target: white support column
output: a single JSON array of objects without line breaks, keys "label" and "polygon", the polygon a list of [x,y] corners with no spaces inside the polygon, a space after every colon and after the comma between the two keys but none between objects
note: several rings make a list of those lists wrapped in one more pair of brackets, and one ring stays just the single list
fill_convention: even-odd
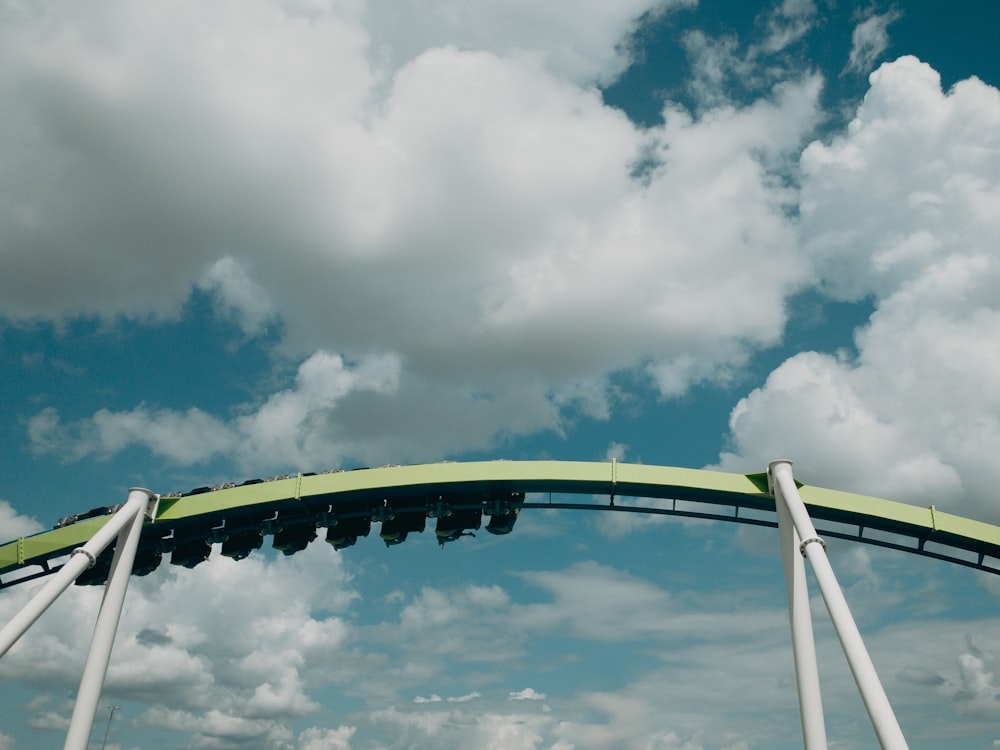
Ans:
[{"label": "white support column", "polygon": [[824,542],[818,535],[795,485],[789,460],[771,462],[769,469],[773,482],[776,503],[785,505],[794,524],[795,530],[801,539],[800,550],[812,566],[814,575],[881,747],[885,750],[907,750],[908,746],[899,725],[826,554]]},{"label": "white support column", "polygon": [[800,539],[785,503],[777,500],[776,505],[788,602],[793,651],[804,744],[805,750],[827,750],[827,740],[808,591],[803,557],[799,551]]},{"label": "white support column", "polygon": [[120,532],[103,598],[68,731],[64,750],[86,750],[88,745],[123,605],[129,578],[131,574],[147,506],[154,496],[149,490],[134,488],[130,490],[128,504],[135,503],[141,505],[141,511],[134,516],[131,523]]},{"label": "white support column", "polygon": [[87,543],[75,550],[69,560],[7,625],[0,632],[0,658],[4,655],[13,645],[83,571],[92,566],[97,557],[137,516],[142,517],[146,511],[151,494],[143,489],[142,494],[133,496],[130,492],[129,500]]}]

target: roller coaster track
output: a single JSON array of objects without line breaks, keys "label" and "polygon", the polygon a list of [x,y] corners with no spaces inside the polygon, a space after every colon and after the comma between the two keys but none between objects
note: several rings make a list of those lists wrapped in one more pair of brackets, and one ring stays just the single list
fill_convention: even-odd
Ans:
[{"label": "roller coaster track", "polygon": [[[482,516],[489,516],[487,531],[509,533],[521,509],[554,508],[656,514],[717,520],[774,527],[778,525],[766,473],[744,475],[638,464],[550,461],[491,461],[400,466],[280,477],[160,496],[143,526],[134,572],[138,576],[152,571],[167,554],[171,563],[191,567],[208,559],[213,543],[222,543],[222,553],[240,559],[261,546],[265,536],[273,536],[272,545],[288,555],[303,548],[325,527],[327,541],[339,549],[352,544],[376,522],[387,545],[403,541],[410,532],[422,531],[428,518],[436,519],[435,536],[442,544],[458,539],[465,530],[479,528]],[[905,551],[1000,574],[1000,528],[929,508],[799,484],[799,493],[822,534]],[[107,522],[114,508],[103,508],[59,521],[58,527],[0,545],[0,589],[57,572],[61,559],[88,540]],[[103,583],[110,563],[110,548],[78,583]],[[563,500],[565,496],[585,496],[575,503]]]}]

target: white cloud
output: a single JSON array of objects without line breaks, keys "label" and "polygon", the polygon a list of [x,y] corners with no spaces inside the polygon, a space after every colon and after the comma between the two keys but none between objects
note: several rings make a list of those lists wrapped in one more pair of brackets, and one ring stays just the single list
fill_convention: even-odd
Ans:
[{"label": "white cloud", "polygon": [[694,30],[686,33],[683,38],[683,45],[692,67],[692,76],[687,86],[698,103],[705,107],[717,106],[729,101],[730,94],[728,85],[732,78],[747,79],[753,75],[754,66],[741,52],[738,39],[734,36],[711,37],[701,30]]},{"label": "white cloud", "polygon": [[995,653],[985,652],[975,646],[970,637],[966,637],[967,650],[959,656],[959,673],[961,681],[961,688],[958,695],[962,715],[974,718],[994,720],[1000,716],[1000,684],[997,677],[1000,660]]},{"label": "white cloud", "polygon": [[[165,570],[133,582],[106,689],[109,699],[134,701],[134,726],[190,735],[192,747],[347,748],[364,743],[388,747],[521,748],[622,747],[721,748],[772,746],[798,724],[780,572],[774,586],[688,590],[598,564],[578,563],[559,570],[519,572],[537,591],[491,585],[427,587],[379,626],[347,624],[375,602],[362,602],[347,583],[342,558],[318,544],[290,559],[215,560],[192,571]],[[867,623],[866,640],[894,700],[909,713],[928,703],[954,705],[955,716],[984,717],[995,688],[996,622],[930,622],[907,616],[917,604],[904,602],[893,608],[890,627]],[[71,619],[52,611],[5,660],[11,679],[35,681],[48,689],[76,684],[88,635],[77,623],[94,618],[100,591],[70,589]],[[832,631],[817,627],[831,737],[851,739],[865,733],[854,688]],[[623,644],[641,644],[643,658],[621,672],[622,683],[599,691],[553,679],[551,647],[553,638],[599,671]],[[880,598],[894,575],[883,559],[850,551],[835,563],[850,597]],[[389,567],[365,562],[357,568],[359,591],[384,583]],[[65,717],[36,700],[36,725],[65,726]],[[303,701],[315,710],[313,729],[291,731]],[[362,701],[334,730],[319,723]],[[15,610],[22,590],[14,588],[0,605]],[[939,643],[932,655],[917,645]],[[537,678],[548,687],[522,687]]]},{"label": "white cloud", "polygon": [[418,704],[435,703],[439,703],[446,700],[449,703],[462,703],[471,701],[482,697],[481,693],[475,691],[461,696],[450,696],[444,699],[439,695],[433,694],[428,697],[418,696],[413,699],[414,703]]},{"label": "white cloud", "polygon": [[252,695],[242,712],[243,716],[251,718],[278,718],[306,715],[317,711],[321,705],[310,699],[305,691],[303,683],[296,669],[286,669],[277,679],[272,674],[267,682],[257,685]]},{"label": "white cloud", "polygon": [[[995,637],[995,617],[982,620],[955,621],[915,619],[883,630],[873,637],[866,637],[866,643],[873,654],[877,654],[876,665],[900,715],[906,712],[909,717],[907,730],[914,735],[928,731],[941,721],[922,717],[910,708],[924,701],[931,701],[949,706],[955,727],[975,720],[996,721],[998,714],[997,649],[1000,644]],[[936,643],[935,649],[921,648],[919,644]]]},{"label": "white cloud", "polygon": [[[302,134],[297,125],[354,109],[367,93],[370,77],[364,58],[366,35],[330,14],[307,26],[293,14],[271,3],[158,5],[101,2],[84,9],[54,5],[28,13],[7,5],[3,10],[0,97],[19,115],[4,132],[0,145],[10,179],[5,181],[3,313],[16,317],[59,317],[66,313],[172,316],[209,260],[256,245],[272,245],[277,206],[295,205],[300,196],[292,166],[306,157],[293,143]],[[265,64],[261,49],[268,49],[274,58]]]},{"label": "white cloud", "polygon": [[112,456],[131,445],[142,445],[179,463],[188,464],[209,458],[217,453],[230,450],[233,445],[233,434],[223,423],[198,408],[191,408],[183,412],[168,410],[151,411],[142,405],[128,412],[115,412],[102,408],[89,419],[64,425],[56,408],[48,407],[28,421],[28,434],[36,453],[65,452],[66,460],[77,460],[93,454],[103,458]]},{"label": "white cloud", "polygon": [[605,452],[604,459],[606,461],[616,460],[619,461],[623,461],[629,448],[627,444],[616,442],[610,442]]},{"label": "white cloud", "polygon": [[231,743],[254,747],[276,747],[292,738],[292,732],[286,727],[261,720],[249,719],[212,708],[200,714],[189,712],[164,709],[160,707],[150,707],[135,720],[136,726],[194,733],[198,738],[195,746],[210,747],[225,747]]},{"label": "white cloud", "polygon": [[[132,580],[104,691],[109,699],[147,704],[136,720],[137,725],[189,732],[208,743],[249,742],[252,747],[275,747],[291,739],[289,721],[320,710],[311,693],[331,680],[327,667],[330,660],[339,660],[338,679],[351,671],[344,654],[351,627],[340,616],[355,598],[340,557],[323,544],[315,544],[294,557],[268,561],[256,555],[238,563],[219,557],[190,572],[164,564],[154,575]],[[8,677],[51,689],[75,689],[91,632],[78,624],[95,620],[102,590],[96,587],[71,587],[4,658]],[[38,585],[27,584],[12,590],[0,603],[0,620],[7,621]],[[62,728],[66,717],[44,709],[31,720],[35,725]]]},{"label": "white cloud", "polygon": [[313,727],[302,732],[298,738],[298,750],[351,750],[351,739],[356,731],[355,727],[341,726],[336,729],[322,729]]},{"label": "white cloud", "polygon": [[910,422],[878,418],[876,394],[858,391],[855,384],[865,374],[826,355],[806,353],[794,356],[770,375],[765,385],[742,400],[731,415],[730,426],[735,443],[733,453],[722,454],[722,470],[759,469],[773,459],[793,457],[797,477],[806,483],[852,490],[875,496],[929,503],[949,499],[961,491],[961,480],[952,467],[945,464],[912,430]]},{"label": "white cloud", "polygon": [[0,499],[0,535],[5,541],[36,533],[44,528],[35,518],[21,515],[5,500]]},{"label": "white cloud", "polygon": [[[603,534],[612,540],[619,540],[626,535],[637,530],[648,530],[669,523],[677,523],[677,519],[666,515],[631,512],[608,512],[591,522]],[[673,501],[653,498],[644,498],[640,499],[626,497],[624,498],[615,498],[615,505],[623,507],[636,507],[669,509],[673,507]]]},{"label": "white cloud", "polygon": [[60,731],[66,731],[69,726],[69,717],[57,713],[52,711],[47,711],[32,716],[29,720],[28,725],[33,729]]},{"label": "white cloud", "polygon": [[397,67],[428,49],[447,46],[463,49],[479,49],[502,55],[525,53],[542,58],[547,68],[578,83],[609,82],[622,72],[629,61],[627,46],[620,43],[644,14],[658,15],[680,6],[693,5],[697,0],[629,0],[613,3],[554,0],[542,9],[530,0],[496,1],[466,3],[459,0],[445,0],[428,5],[407,0],[403,2],[380,0],[365,5],[366,25],[371,31],[373,51],[378,58],[387,58],[391,67]]},{"label": "white cloud", "polygon": [[[364,629],[365,643],[402,654],[382,670],[391,680],[391,684],[364,685],[364,692],[375,688],[381,701],[393,701],[399,693],[428,684],[437,689],[436,679],[444,674],[449,663],[478,664],[482,670],[497,670],[503,664],[522,655],[524,635],[506,625],[512,602],[509,594],[498,585],[484,586],[471,584],[443,590],[432,586],[422,586],[419,592],[407,598],[405,605],[400,609],[398,619]],[[414,698],[414,704],[446,701],[436,689],[431,695],[423,692]],[[454,697],[448,697],[446,702],[456,702]]]},{"label": "white cloud", "polygon": [[519,608],[515,616],[520,627],[530,632],[561,629],[578,637],[612,641],[635,638],[639,633],[651,638],[665,633],[665,622],[670,602],[669,594],[643,580],[633,578],[611,568],[590,562],[580,562],[566,570],[525,573],[521,574],[526,580],[552,595],[552,601]]},{"label": "white cloud", "polygon": [[408,747],[423,748],[440,747],[445,738],[449,747],[464,750],[487,748],[491,750],[571,750],[576,747],[639,747],[663,750],[702,750],[707,747],[745,750],[750,746],[742,741],[712,742],[722,733],[649,730],[649,717],[658,715],[656,709],[644,701],[629,719],[634,721],[631,727],[623,717],[614,717],[614,724],[586,723],[545,714],[488,710],[473,714],[458,710],[440,710],[409,713],[392,708],[372,713],[369,720],[396,728],[395,736]]},{"label": "white cloud", "polygon": [[871,294],[882,300],[952,256],[970,259],[980,256],[993,257],[990,240],[997,220],[993,207],[997,189],[997,137],[995,128],[1000,112],[1000,92],[975,78],[959,82],[949,93],[942,92],[938,73],[912,56],[883,65],[870,76],[871,86],[847,131],[827,144],[814,142],[802,154],[802,241],[832,295],[842,299],[857,299]]},{"label": "white cloud", "polygon": [[312,469],[351,454],[347,443],[332,429],[340,403],[354,393],[388,394],[396,390],[399,364],[393,356],[371,356],[351,366],[337,355],[318,351],[299,366],[294,387],[271,395],[263,404],[244,406],[244,413],[226,422],[193,407],[183,412],[167,409],[151,409],[144,405],[123,413],[102,409],[89,418],[64,425],[56,409],[46,408],[28,422],[28,433],[36,453],[65,452],[75,460],[91,455],[106,459],[131,445],[142,445],[157,454],[184,465],[207,461],[219,455],[227,455],[243,466],[260,472],[262,467],[287,466]]},{"label": "white cloud", "polygon": [[421,748],[439,747],[443,741],[456,750],[477,750],[484,747],[490,750],[538,750],[542,747],[555,747],[550,744],[541,744],[552,735],[555,721],[548,717],[522,713],[510,713],[495,711],[468,712],[458,708],[407,712],[391,708],[370,713],[369,721],[392,727],[398,742],[408,747]]},{"label": "white cloud", "polygon": [[472,692],[464,695],[452,697],[448,697],[447,701],[451,703],[464,703],[483,697],[478,691],[472,691]]},{"label": "white cloud", "polygon": [[813,30],[817,22],[817,9],[813,0],[785,0],[779,4],[760,13],[754,24],[765,30],[762,37],[758,42],[748,43],[734,32],[714,37],[699,28],[684,32],[682,43],[691,67],[691,76],[687,88],[701,109],[706,110],[737,101],[743,101],[772,86],[777,82],[790,80],[801,73],[801,63],[786,53]]},{"label": "white cloud", "polygon": [[817,10],[815,3],[811,0],[784,0],[781,4],[774,9],[767,20],[767,36],[760,46],[763,51],[770,52],[777,52],[785,49],[801,39],[813,28],[816,22]]},{"label": "white cloud", "polygon": [[378,722],[384,722],[388,724],[395,725],[404,737],[418,735],[436,735],[450,719],[450,713],[442,711],[403,712],[393,707],[370,713],[370,718]]},{"label": "white cloud", "polygon": [[846,70],[855,73],[865,73],[871,70],[873,65],[889,46],[888,26],[903,16],[901,12],[894,10],[883,14],[873,13],[855,27],[852,33],[852,45]]},{"label": "white cloud", "polygon": [[[779,178],[817,119],[818,77],[796,79],[748,107],[705,98],[698,118],[668,106],[662,128],[638,129],[584,83],[614,76],[628,52],[615,45],[649,2],[525,4],[251,3],[54,5],[33,15],[11,5],[0,8],[0,99],[13,114],[0,139],[7,178],[0,186],[0,313],[8,319],[177,315],[193,287],[208,289],[249,336],[273,320],[288,332],[281,354],[301,362],[291,379],[226,414],[144,405],[65,423],[56,409],[43,409],[28,426],[36,450],[106,458],[135,444],[182,465],[225,454],[242,465],[317,468],[348,454],[399,460],[488,445],[496,433],[559,429],[568,410],[603,420],[617,405],[607,374],[644,365],[663,395],[681,394],[696,380],[725,381],[757,349],[780,338],[786,297],[811,279],[800,241],[834,296],[876,296],[879,310],[859,339],[859,357],[802,354],[786,363],[734,413],[732,465],[758,470],[780,450],[813,482],[832,460],[867,493],[988,497],[996,448],[996,91],[973,80],[944,95],[927,67],[906,59],[880,69],[858,117],[843,137],[804,154],[801,234],[790,217],[797,195]],[[685,591],[593,562],[518,575],[535,595],[518,596],[498,585],[433,585],[378,600],[400,614],[372,627],[356,624],[356,593],[339,557],[316,545],[292,560],[224,562],[134,581],[108,681],[108,694],[148,704],[136,724],[192,734],[191,746],[348,748],[365,721],[390,734],[389,746],[569,750],[574,747],[744,748],[770,745],[778,726],[795,726],[785,612],[756,590]],[[978,645],[945,642],[946,626],[918,622],[874,633],[912,706],[946,695],[959,713],[995,719],[996,622],[969,623]],[[74,589],[4,661],[12,678],[53,691],[75,686],[87,634],[76,624],[95,615],[99,591]],[[623,643],[640,642],[647,659],[615,689],[535,692],[533,671],[507,684],[488,672],[519,663],[536,668],[531,637],[551,638],[602,653]],[[333,680],[346,685],[347,703],[372,700],[343,726],[291,732]],[[786,0],[773,16],[769,46],[778,51],[805,35],[816,10],[811,2]],[[758,72],[755,59],[721,43],[699,57],[705,81]],[[858,596],[887,590],[865,554],[844,564]],[[35,726],[65,727],[64,715],[33,705]],[[0,602],[7,616],[25,601],[17,589]],[[471,684],[457,685],[449,671],[460,658]],[[405,708],[368,708],[420,692]],[[841,691],[831,705],[856,708]]]},{"label": "white cloud", "polygon": [[275,312],[273,306],[264,289],[254,282],[246,270],[239,261],[227,256],[218,260],[205,272],[199,283],[201,287],[216,294],[218,304],[224,314],[235,319],[247,336],[254,335],[260,332],[269,321],[273,319]]},{"label": "white cloud", "polygon": [[756,470],[779,457],[793,458],[801,481],[923,504],[933,503],[958,513],[997,521],[993,490],[1000,478],[992,458],[1000,449],[1000,345],[994,331],[1000,330],[1000,263],[995,238],[1000,231],[1000,219],[993,207],[1000,203],[1000,92],[972,78],[943,93],[936,72],[913,58],[903,58],[874,72],[870,91],[847,131],[828,144],[812,143],[802,156],[802,238],[830,294],[847,300],[873,295],[877,307],[868,324],[856,333],[857,357],[802,352],[779,366],[763,385],[738,403],[730,418],[732,450],[721,457],[722,469]]},{"label": "white cloud", "polygon": [[544,693],[540,693],[529,687],[519,691],[509,693],[509,700],[543,700],[547,697]]},{"label": "white cloud", "polygon": [[[629,635],[643,644],[644,664],[625,685],[602,691],[564,689],[544,697],[534,688],[485,695],[474,713],[447,706],[442,698],[405,708],[395,707],[369,712],[361,723],[387,729],[396,742],[414,747],[435,747],[446,736],[450,747],[528,747],[648,747],[687,748],[743,748],[774,745],[789,738],[788,729],[798,725],[792,660],[788,640],[788,626],[779,583],[773,609],[748,607],[731,591],[702,595],[684,591],[674,592],[681,602],[661,617],[670,638],[653,638],[637,630]],[[908,718],[906,730],[913,741],[961,730],[962,716],[983,718],[995,689],[994,621],[963,622],[900,616],[912,606],[906,602],[892,608],[891,623],[878,625],[879,617],[864,622],[865,639],[897,713]],[[871,731],[860,717],[857,691],[834,633],[824,618],[817,621],[817,639],[830,738],[848,744],[868,741]],[[614,647],[606,642],[599,645],[564,625],[581,616],[575,605],[558,598],[552,606],[566,609],[549,630],[532,630],[534,637],[555,632],[564,643],[580,637],[579,648],[602,664],[599,653]],[[872,580],[871,561],[849,552],[846,560],[836,560],[851,599],[882,595],[857,589],[857,583]],[[954,705],[954,730],[920,718],[921,705]],[[527,672],[545,675],[543,659],[532,658]],[[517,605],[506,628],[524,629]],[[597,584],[593,600],[614,608],[619,602],[603,602],[603,585]],[[626,630],[634,612],[627,607],[621,611],[620,626]],[[747,601],[758,601],[765,592],[743,590]],[[962,640],[961,632],[975,633],[976,644]],[[939,644],[932,655],[920,646],[929,642]],[[448,627],[454,638],[465,640],[462,632]],[[569,577],[575,570],[560,571]]]},{"label": "white cloud", "polygon": [[[707,608],[684,592],[685,606],[670,615],[687,621],[684,640],[659,642],[644,639],[644,668],[625,684],[605,691],[562,690],[545,698],[532,688],[484,697],[474,714],[436,700],[405,708],[394,707],[368,712],[361,724],[385,729],[396,742],[414,747],[435,747],[446,737],[450,747],[542,747],[584,747],[747,748],[787,742],[798,720],[786,611],[779,602],[770,612],[750,612],[728,595]],[[898,715],[906,718],[905,732],[915,744],[929,737],[940,743],[970,718],[988,719],[995,715],[995,623],[991,620],[960,622],[900,618],[897,606],[890,625],[865,624],[865,639]],[[856,688],[830,624],[819,619],[816,630],[829,735],[835,741],[848,744],[867,743],[871,731],[862,717]],[[940,725],[941,714],[923,719],[921,705],[952,705],[954,724]],[[600,649],[585,639],[580,645],[594,653]],[[976,633],[975,644],[961,636],[962,631]],[[939,644],[932,655],[922,646],[928,642]],[[529,670],[537,670],[542,661],[535,660]],[[867,595],[863,592],[848,591],[850,597]],[[763,592],[745,592],[754,600]],[[562,639],[572,637],[559,629]]]},{"label": "white cloud", "polygon": [[450,597],[445,593],[430,587],[424,587],[416,598],[401,611],[401,624],[404,629],[422,629],[428,627],[440,627],[468,617],[470,608],[490,613],[509,606],[509,596],[498,586],[489,586],[467,585],[459,596]]}]

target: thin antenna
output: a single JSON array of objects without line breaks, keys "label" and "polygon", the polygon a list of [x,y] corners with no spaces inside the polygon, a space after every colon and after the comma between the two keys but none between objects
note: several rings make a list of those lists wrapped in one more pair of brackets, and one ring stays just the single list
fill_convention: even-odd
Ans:
[{"label": "thin antenna", "polygon": [[110,731],[111,724],[114,714],[116,710],[120,710],[120,706],[112,705],[110,708],[110,712],[106,731],[102,745],[102,750],[106,748],[107,743]]}]

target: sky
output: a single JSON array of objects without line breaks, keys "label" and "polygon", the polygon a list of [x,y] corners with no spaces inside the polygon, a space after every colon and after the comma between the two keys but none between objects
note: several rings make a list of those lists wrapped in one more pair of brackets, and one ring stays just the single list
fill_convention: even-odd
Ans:
[{"label": "sky", "polygon": [[[0,14],[0,539],[36,532],[68,514],[123,501],[131,485],[161,493],[297,471],[478,459],[615,460],[749,473],[787,457],[801,482],[907,502],[1000,524],[1000,107],[997,3],[666,0],[507,2],[339,0],[5,2]],[[618,514],[526,510],[508,538],[479,534],[439,549],[430,532],[387,550],[376,535],[338,553],[319,541],[291,558],[265,549],[238,563],[217,556],[192,571],[168,565],[132,581],[91,745],[115,750],[236,749],[739,750],[801,747],[782,569],[774,529]],[[1000,578],[886,549],[830,540],[830,557],[911,748],[1000,748]],[[0,750],[62,747],[101,589],[73,587],[0,663]],[[830,746],[872,748],[874,736],[814,588],[813,609]],[[0,591],[0,621],[8,621],[37,587],[32,583]]]}]

